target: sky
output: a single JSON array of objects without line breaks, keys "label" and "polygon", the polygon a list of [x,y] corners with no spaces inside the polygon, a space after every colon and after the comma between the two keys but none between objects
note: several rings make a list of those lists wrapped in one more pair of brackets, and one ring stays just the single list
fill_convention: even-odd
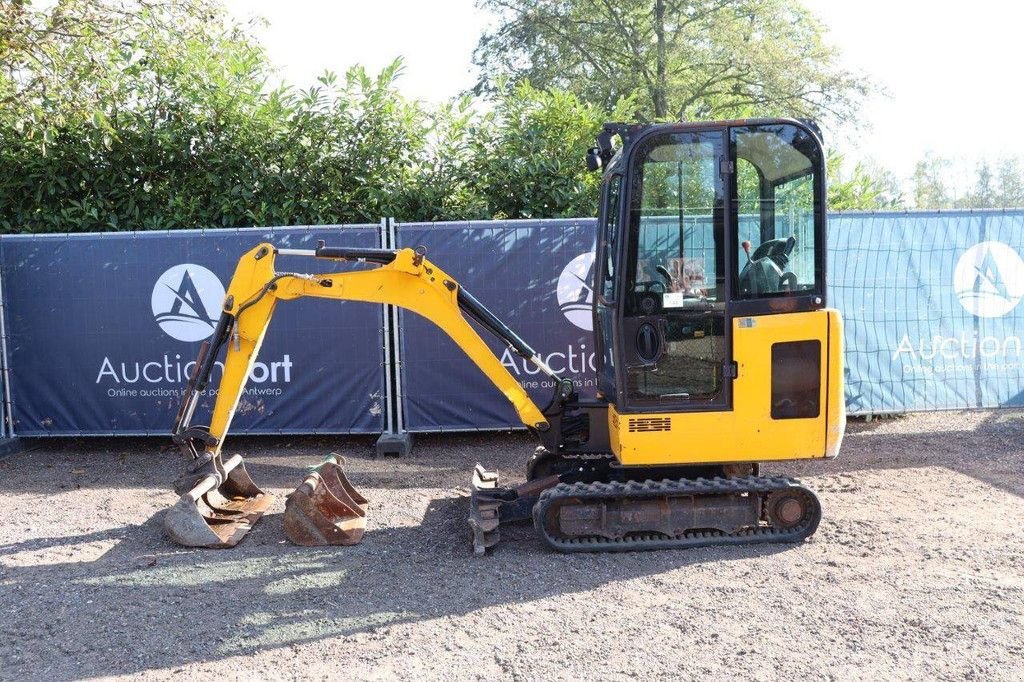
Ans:
[{"label": "sky", "polygon": [[262,16],[269,24],[255,31],[285,80],[300,85],[311,85],[325,67],[343,74],[353,63],[361,63],[374,73],[400,56],[404,59],[405,71],[397,85],[406,96],[431,102],[444,101],[476,84],[475,71],[471,64],[472,52],[491,16],[475,8],[473,0],[375,0],[225,0],[229,11],[240,21]]},{"label": "sky", "polygon": [[[841,50],[843,65],[870,76],[886,93],[866,101],[861,114],[863,127],[842,137],[841,146],[851,158],[871,158],[904,179],[913,172],[914,164],[928,152],[961,160],[957,171],[965,182],[978,159],[1024,154],[1024,132],[1013,128],[1014,117],[1024,114],[1024,92],[1019,71],[1023,49],[1024,3],[992,0],[957,1],[935,0],[802,0],[829,27],[829,40]],[[226,0],[231,13],[241,21],[260,15],[270,23],[257,32],[285,81],[308,86],[325,67],[341,72],[356,61],[375,71],[401,55],[406,67],[398,86],[408,96],[430,102],[442,102],[476,83],[470,57],[481,32],[494,18],[474,7],[473,0],[380,0],[373,2],[346,0]]]},{"label": "sky", "polygon": [[888,94],[868,100],[861,114],[872,127],[850,141],[861,155],[874,158],[901,177],[911,174],[915,163],[927,152],[963,160],[959,170],[966,175],[983,158],[994,159],[1004,155],[1024,155],[1024,129],[1011,123],[1024,113],[1024,90],[1021,86],[1020,69],[1024,47],[1021,30],[1024,25],[1024,3],[1007,0],[974,0],[970,2],[903,0],[803,0],[829,28],[831,41],[841,49],[845,66],[867,72]]}]

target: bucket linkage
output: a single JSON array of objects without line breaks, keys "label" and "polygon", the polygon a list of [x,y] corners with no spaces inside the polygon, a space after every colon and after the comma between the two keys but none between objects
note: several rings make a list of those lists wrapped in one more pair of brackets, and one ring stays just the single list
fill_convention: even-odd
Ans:
[{"label": "bucket linkage", "polygon": [[183,490],[178,502],[164,515],[164,527],[171,539],[178,544],[191,547],[226,548],[235,546],[260,518],[273,501],[273,496],[263,491],[254,484],[247,471],[240,455],[235,455],[222,465],[223,472],[215,470],[200,477],[188,477],[195,483]]},{"label": "bucket linkage", "polygon": [[218,439],[205,426],[192,426],[191,422],[200,395],[206,386],[219,349],[227,338],[231,323],[231,315],[223,313],[214,334],[214,347],[207,341],[203,343],[177,416],[173,436],[174,441],[191,461],[189,471],[176,482],[175,490],[180,496],[178,501],[164,516],[164,527],[171,539],[178,544],[190,547],[226,548],[235,546],[248,532],[272,503],[274,496],[260,489],[250,477],[239,454],[222,463]]}]

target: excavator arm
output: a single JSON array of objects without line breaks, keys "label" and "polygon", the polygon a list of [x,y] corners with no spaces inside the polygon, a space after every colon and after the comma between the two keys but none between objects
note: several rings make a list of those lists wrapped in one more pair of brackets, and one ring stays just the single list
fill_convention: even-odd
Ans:
[{"label": "excavator arm", "polygon": [[[390,250],[328,247],[322,241],[315,250],[279,249],[264,242],[241,257],[229,286],[218,324],[211,340],[203,344],[176,420],[174,439],[195,462],[189,479],[178,483],[180,490],[211,474],[224,477],[219,453],[278,301],[312,297],[395,305],[417,313],[437,325],[463,350],[513,406],[521,422],[539,435],[551,432],[550,414],[557,421],[561,406],[575,394],[571,380],[563,380],[545,364],[538,354],[450,276],[413,249]],[[502,364],[466,319],[472,319],[507,343],[514,352],[531,361],[555,382],[555,394],[550,405],[542,410]],[[276,255],[300,256],[375,264],[379,267],[327,274],[305,274],[275,271]],[[223,346],[227,347],[218,391],[209,427],[195,427],[191,423],[200,395],[207,385]]]}]

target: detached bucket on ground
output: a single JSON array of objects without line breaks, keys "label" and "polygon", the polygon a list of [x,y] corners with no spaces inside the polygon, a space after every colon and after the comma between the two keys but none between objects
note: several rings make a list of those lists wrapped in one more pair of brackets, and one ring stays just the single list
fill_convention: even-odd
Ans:
[{"label": "detached bucket on ground", "polygon": [[300,486],[287,497],[284,521],[284,529],[289,541],[302,546],[353,545],[361,541],[366,527],[368,502],[354,487],[347,478],[342,467],[346,460],[332,453],[322,464],[309,474]]},{"label": "detached bucket on ground", "polygon": [[240,455],[235,455],[225,463],[223,482],[218,485],[218,475],[212,474],[200,479],[164,516],[164,527],[171,539],[178,544],[191,547],[225,548],[234,546],[244,537],[273,501],[273,496],[258,488],[248,474]]}]

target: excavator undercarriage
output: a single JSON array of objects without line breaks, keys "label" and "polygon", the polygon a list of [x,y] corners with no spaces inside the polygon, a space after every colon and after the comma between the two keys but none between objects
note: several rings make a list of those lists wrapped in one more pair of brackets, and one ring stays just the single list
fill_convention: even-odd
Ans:
[{"label": "excavator undercarriage", "polygon": [[[743,544],[763,542],[798,542],[815,533],[822,512],[816,495],[793,478],[760,476],[694,478],[668,468],[612,473],[591,470],[577,475],[565,474],[534,480],[512,490],[497,487],[497,474],[477,466],[472,480],[470,524],[473,529],[473,552],[480,555],[500,541],[500,524],[529,519],[549,547],[564,552],[595,551],[634,551],[652,549],[678,549],[716,544]],[[665,473],[665,478],[648,478]]]}]

